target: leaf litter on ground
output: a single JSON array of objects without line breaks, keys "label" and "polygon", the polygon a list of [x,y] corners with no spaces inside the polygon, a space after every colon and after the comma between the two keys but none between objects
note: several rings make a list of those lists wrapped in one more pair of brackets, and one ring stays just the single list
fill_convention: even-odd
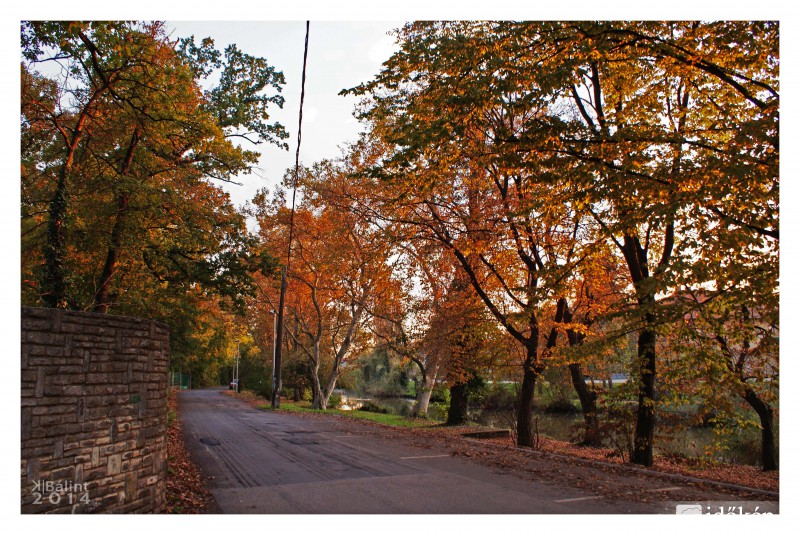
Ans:
[{"label": "leaf litter on ground", "polygon": [[168,411],[175,416],[168,425],[167,434],[167,441],[168,471],[166,485],[166,505],[163,513],[198,514],[212,512],[214,501],[201,472],[192,460],[185,446],[181,424],[179,416],[178,396],[174,390],[170,390],[168,398]]}]

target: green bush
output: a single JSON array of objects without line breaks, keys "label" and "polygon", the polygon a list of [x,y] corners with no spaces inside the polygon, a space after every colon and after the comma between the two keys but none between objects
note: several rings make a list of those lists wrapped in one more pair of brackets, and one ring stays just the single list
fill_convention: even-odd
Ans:
[{"label": "green bush", "polygon": [[380,405],[372,401],[368,400],[364,402],[358,410],[362,411],[383,414],[389,414],[390,412],[387,408]]},{"label": "green bush", "polygon": [[558,414],[574,414],[580,412],[579,405],[576,404],[578,398],[573,389],[568,391],[559,381],[538,381],[539,398],[536,405],[543,413]]},{"label": "green bush", "polygon": [[272,400],[272,387],[271,382],[264,381],[260,381],[252,387],[253,392],[259,396],[267,400]]},{"label": "green bush", "polygon": [[473,374],[467,383],[468,406],[471,408],[479,408],[484,406],[490,387],[484,379],[477,374]]},{"label": "green bush", "polygon": [[439,403],[443,403],[449,406],[450,400],[450,394],[449,387],[440,384],[440,385],[435,386],[431,394],[430,401],[432,403],[436,402]]},{"label": "green bush", "polygon": [[[762,462],[761,455],[761,434],[760,429],[743,429],[741,432],[734,435],[728,440],[728,453],[726,456],[729,460],[739,464],[743,464],[755,466],[760,466]],[[776,445],[779,443],[776,436]],[[776,457],[778,447],[776,446]]]},{"label": "green bush", "polygon": [[342,400],[341,395],[335,392],[332,392],[328,400],[327,409],[334,409],[338,408],[341,404]]},{"label": "green bush", "polygon": [[449,403],[431,402],[429,405],[428,410],[427,417],[432,420],[441,421],[446,421],[449,408]]},{"label": "green bush", "polygon": [[483,408],[490,410],[512,410],[516,407],[517,394],[515,390],[515,385],[509,384],[493,383],[488,389],[483,400]]},{"label": "green bush", "polygon": [[580,410],[571,399],[557,398],[548,401],[544,406],[542,410],[544,413],[555,414],[575,414],[580,412]]},{"label": "green bush", "polygon": [[603,416],[600,420],[599,430],[603,444],[608,444],[623,461],[629,461],[633,452],[637,405],[627,400],[623,396],[617,397],[612,395],[605,399]]}]

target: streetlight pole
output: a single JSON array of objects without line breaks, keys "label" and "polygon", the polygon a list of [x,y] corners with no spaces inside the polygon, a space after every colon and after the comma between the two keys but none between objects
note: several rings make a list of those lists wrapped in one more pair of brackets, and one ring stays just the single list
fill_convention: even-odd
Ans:
[{"label": "streetlight pole", "polygon": [[237,342],[237,346],[236,367],[236,392],[238,395],[240,389],[239,382],[239,361],[240,357],[239,346],[239,342]]}]

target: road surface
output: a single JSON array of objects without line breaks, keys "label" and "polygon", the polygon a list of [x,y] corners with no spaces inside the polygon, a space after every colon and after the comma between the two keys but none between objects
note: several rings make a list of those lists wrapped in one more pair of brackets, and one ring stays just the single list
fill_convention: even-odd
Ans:
[{"label": "road surface", "polygon": [[[428,514],[433,513],[461,514],[614,513],[675,513],[675,503],[612,499],[554,482],[533,481],[519,477],[511,471],[484,466],[472,460],[453,456],[443,445],[438,448],[415,447],[407,441],[372,435],[364,431],[361,423],[332,419],[306,418],[291,414],[257,410],[215,389],[183,391],[178,398],[187,448],[210,482],[211,490],[221,513],[329,514],[334,513]],[[679,490],[661,482],[659,491]]]}]

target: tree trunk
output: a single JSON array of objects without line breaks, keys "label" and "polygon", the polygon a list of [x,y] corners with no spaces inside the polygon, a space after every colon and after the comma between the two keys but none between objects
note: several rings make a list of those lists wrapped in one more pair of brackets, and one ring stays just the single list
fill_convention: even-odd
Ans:
[{"label": "tree trunk", "polygon": [[432,393],[432,388],[424,388],[418,392],[414,407],[412,411],[412,415],[418,417],[423,417],[427,416],[428,411],[431,397]]},{"label": "tree trunk", "polygon": [[[655,317],[652,311],[656,304],[652,278],[648,267],[647,248],[642,246],[638,237],[626,234],[621,251],[624,256],[631,275],[631,280],[636,288],[638,307],[644,316],[644,325],[640,331],[637,346],[638,403],[637,418],[631,462],[652,467],[653,459],[653,445],[655,422],[656,333],[655,328]],[[664,249],[657,270],[662,272],[669,263],[674,239],[674,225],[670,222],[667,226],[664,241]]]},{"label": "tree trunk", "polygon": [[421,388],[418,389],[415,404],[412,413],[415,416],[423,416],[427,415],[430,400],[434,386],[436,377],[436,370],[428,370],[427,373],[423,373],[423,379],[421,383]]},{"label": "tree trunk", "polygon": [[464,424],[467,420],[468,398],[468,390],[466,382],[461,382],[450,386],[450,406],[448,410],[448,415],[446,425],[451,426]]},{"label": "tree trunk", "polygon": [[[87,121],[93,112],[94,104],[108,88],[110,82],[104,78],[102,85],[95,90],[79,114],[74,129],[68,134],[57,122],[56,127],[61,133],[67,143],[65,160],[59,172],[59,176],[54,194],[49,207],[49,216],[47,228],[47,241],[44,247],[44,262],[42,279],[43,299],[47,307],[56,308],[67,308],[66,265],[66,226],[68,202],[67,197],[67,180],[72,171],[73,164],[79,142],[82,138]],[[81,33],[81,37],[86,43],[88,39]]]},{"label": "tree trunk", "polygon": [[[111,235],[109,247],[106,259],[100,278],[100,284],[95,294],[94,312],[106,313],[111,304],[110,294],[111,282],[113,276],[116,271],[122,246],[123,229],[130,202],[130,194],[124,191],[119,193],[117,204],[117,211]],[[139,130],[137,126],[134,130],[124,158],[119,169],[120,176],[124,177],[130,174],[134,153],[139,141]]]},{"label": "tree trunk", "polygon": [[320,393],[320,394],[318,407],[314,407],[317,409],[322,410],[324,411],[328,409],[328,404],[330,396],[330,393],[325,393],[324,391]]},{"label": "tree trunk", "polygon": [[584,436],[581,444],[592,447],[601,447],[601,442],[597,414],[596,402],[597,396],[596,392],[588,388],[583,377],[582,368],[580,363],[573,363],[568,365],[573,385],[578,395],[581,405],[584,421]]},{"label": "tree trunk", "polygon": [[[581,444],[592,447],[600,447],[601,443],[596,406],[597,394],[593,389],[588,388],[583,376],[581,362],[575,362],[568,365],[573,386],[580,400],[584,421],[584,437]],[[568,342],[571,347],[582,345],[586,334],[577,332],[573,329],[567,329],[567,336]],[[568,308],[564,299],[562,319],[568,323],[572,323],[573,315]],[[582,322],[587,327],[593,322],[587,315]]]},{"label": "tree trunk", "polygon": [[537,375],[530,365],[524,365],[523,379],[519,394],[517,410],[517,445],[521,447],[529,447],[533,446],[532,420],[532,406]]},{"label": "tree trunk", "polygon": [[43,290],[43,299],[47,307],[56,308],[67,308],[66,283],[66,243],[65,228],[67,208],[66,179],[67,171],[64,167],[60,173],[55,192],[49,207],[49,218],[47,228],[47,242],[44,248],[44,265],[42,286]]},{"label": "tree trunk", "polygon": [[314,352],[316,356],[316,364],[313,370],[313,378],[319,393],[315,398],[319,401],[319,407],[314,407],[323,410],[327,410],[327,405],[331,395],[333,392],[341,370],[341,365],[352,343],[354,334],[365,308],[361,303],[352,309],[352,314],[346,335],[336,353],[330,374],[329,375],[325,387],[322,387],[319,378],[319,338],[321,338],[321,329],[315,345]]},{"label": "tree trunk", "polygon": [[315,410],[325,410],[325,407],[323,405],[322,394],[320,386],[317,380],[312,380],[312,404],[311,408]]},{"label": "tree trunk", "polygon": [[338,380],[338,368],[334,368],[331,372],[327,385],[321,390],[321,410],[327,410],[329,401],[332,394],[335,388],[336,381]]},{"label": "tree trunk", "polygon": [[750,387],[745,390],[744,398],[747,402],[757,413],[760,419],[761,427],[761,453],[762,467],[764,471],[775,470],[778,468],[775,446],[774,425],[774,410],[758,396]]},{"label": "tree trunk", "polygon": [[[656,334],[652,329],[646,327],[640,333],[638,343],[639,393],[638,400],[637,419],[634,440],[634,449],[631,462],[645,466],[653,466],[653,444],[655,425],[655,390],[656,356],[655,348]],[[647,317],[648,325],[652,324],[653,319],[649,313]]]},{"label": "tree trunk", "polygon": [[317,356],[317,360],[312,364],[311,371],[312,401],[312,409],[319,410],[324,410],[322,395],[322,389],[319,378],[319,361]]},{"label": "tree trunk", "polygon": [[95,303],[93,307],[93,311],[99,313],[106,313],[112,303],[110,296],[111,281],[113,276],[116,271],[122,245],[122,228],[125,215],[129,205],[129,194],[121,193],[118,199],[118,210],[112,231],[110,244],[105,263],[100,278],[100,284],[95,293]]}]

